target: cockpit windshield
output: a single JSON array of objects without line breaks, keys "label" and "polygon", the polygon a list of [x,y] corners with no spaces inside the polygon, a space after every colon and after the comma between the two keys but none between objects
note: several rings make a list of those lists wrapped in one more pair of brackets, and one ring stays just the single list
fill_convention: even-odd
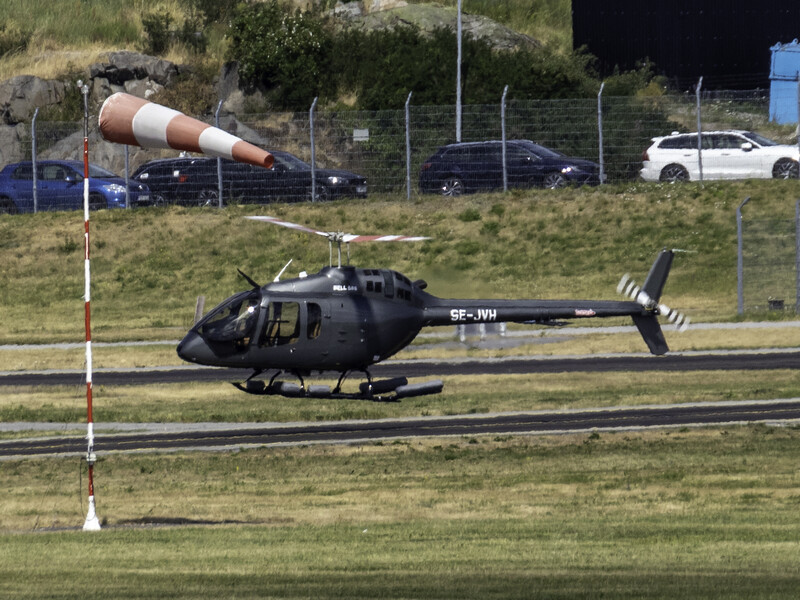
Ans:
[{"label": "cockpit windshield", "polygon": [[198,329],[202,337],[208,341],[215,342],[221,342],[240,341],[246,344],[252,335],[257,322],[260,300],[260,293],[253,291],[247,291],[236,295],[221,304],[208,314],[199,325]]}]

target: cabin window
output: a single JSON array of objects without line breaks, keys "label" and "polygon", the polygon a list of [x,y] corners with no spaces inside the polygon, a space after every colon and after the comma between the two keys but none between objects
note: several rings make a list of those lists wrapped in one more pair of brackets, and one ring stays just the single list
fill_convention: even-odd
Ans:
[{"label": "cabin window", "polygon": [[299,304],[295,302],[270,302],[267,308],[268,312],[263,336],[261,341],[261,345],[273,346],[291,344],[297,341],[300,335],[300,321],[299,317],[300,313]]},{"label": "cabin window", "polygon": [[384,285],[384,296],[390,298],[394,297],[394,283],[392,273],[391,271],[383,271]]},{"label": "cabin window", "polygon": [[307,335],[308,339],[314,339],[318,337],[320,333],[322,320],[322,311],[320,305],[308,302],[307,307]]},{"label": "cabin window", "polygon": [[259,296],[255,293],[240,294],[230,299],[218,307],[208,315],[201,327],[201,336],[213,342],[228,342],[235,341],[242,345],[247,345],[257,320],[259,309]]}]

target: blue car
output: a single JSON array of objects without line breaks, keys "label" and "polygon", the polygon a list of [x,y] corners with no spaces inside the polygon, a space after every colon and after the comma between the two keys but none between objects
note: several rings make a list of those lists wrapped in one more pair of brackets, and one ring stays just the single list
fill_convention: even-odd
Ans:
[{"label": "blue car", "polygon": [[[82,209],[84,201],[84,165],[82,161],[70,160],[40,160],[36,166],[36,211],[70,210]],[[0,172],[0,213],[13,214],[27,212],[34,212],[33,175],[33,165],[31,161],[7,164]],[[89,165],[89,205],[92,210],[107,208],[124,208],[126,201],[125,180],[111,172],[95,165]],[[149,190],[146,185],[131,180],[129,183],[130,207],[149,202]]]},{"label": "blue car", "polygon": [[[457,143],[441,147],[422,164],[419,184],[421,193],[435,193],[447,196],[458,196],[462,194],[503,188],[503,168],[502,145],[500,141]],[[571,157],[528,140],[507,140],[506,145],[506,170],[508,186],[512,188],[525,188],[540,187],[554,189],[572,185],[596,185],[600,182],[599,165],[591,161]]]}]

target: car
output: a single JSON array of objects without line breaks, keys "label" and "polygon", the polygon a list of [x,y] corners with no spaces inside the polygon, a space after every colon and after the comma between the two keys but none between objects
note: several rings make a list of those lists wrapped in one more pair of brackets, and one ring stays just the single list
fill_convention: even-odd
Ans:
[{"label": "car", "polygon": [[[274,157],[274,165],[269,169],[226,159],[221,159],[224,202],[265,203],[276,201],[297,202],[311,199],[311,166],[297,157],[285,151],[269,150]],[[217,205],[219,188],[216,158],[198,157],[182,157],[156,160],[144,164],[135,171],[133,179],[149,185],[155,202],[163,201],[186,205]],[[317,168],[315,172],[316,200],[324,201],[344,197],[367,198],[367,182],[365,177],[351,172],[337,169]]]},{"label": "car", "polygon": [[700,164],[702,163],[703,180],[762,178],[775,178],[786,179],[798,177],[798,160],[800,156],[797,145],[783,145],[751,131],[732,130],[701,132],[702,153],[698,153],[698,133],[677,133],[652,139],[652,143],[642,154],[643,166],[639,174],[646,181],[674,182],[700,179]]},{"label": "car", "polygon": [[[36,162],[36,210],[42,211],[82,209],[84,204],[84,162],[75,160],[41,160]],[[24,161],[6,165],[0,172],[0,213],[15,213],[34,212],[33,175],[33,161]],[[89,164],[89,201],[90,209],[95,210],[105,208],[124,208],[126,204],[126,189],[125,180],[111,172],[94,164]],[[131,206],[149,201],[149,190],[146,185],[136,182],[129,182],[129,197]]]},{"label": "car", "polygon": [[[456,143],[442,146],[422,164],[419,179],[420,193],[436,193],[446,196],[456,196],[466,193],[503,188],[503,162],[501,141],[484,141]],[[529,140],[507,140],[506,145],[506,169],[508,186],[519,188],[531,187],[558,188],[570,185],[594,185],[600,182],[600,166],[594,162],[578,158],[573,158]]]}]

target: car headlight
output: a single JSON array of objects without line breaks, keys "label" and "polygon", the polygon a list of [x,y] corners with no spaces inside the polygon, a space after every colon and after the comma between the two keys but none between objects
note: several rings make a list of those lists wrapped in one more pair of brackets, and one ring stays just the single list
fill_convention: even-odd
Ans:
[{"label": "car headlight", "polygon": [[125,193],[125,187],[121,185],[117,184],[107,184],[102,186],[104,190],[108,191],[108,192],[117,194],[121,193]]},{"label": "car headlight", "polygon": [[576,173],[581,173],[582,171],[579,167],[575,166],[568,166],[561,169],[561,172],[566,175],[573,173],[578,174]]},{"label": "car headlight", "polygon": [[330,185],[343,185],[348,183],[348,180],[340,176],[330,176],[326,178],[328,179],[327,180]]}]

